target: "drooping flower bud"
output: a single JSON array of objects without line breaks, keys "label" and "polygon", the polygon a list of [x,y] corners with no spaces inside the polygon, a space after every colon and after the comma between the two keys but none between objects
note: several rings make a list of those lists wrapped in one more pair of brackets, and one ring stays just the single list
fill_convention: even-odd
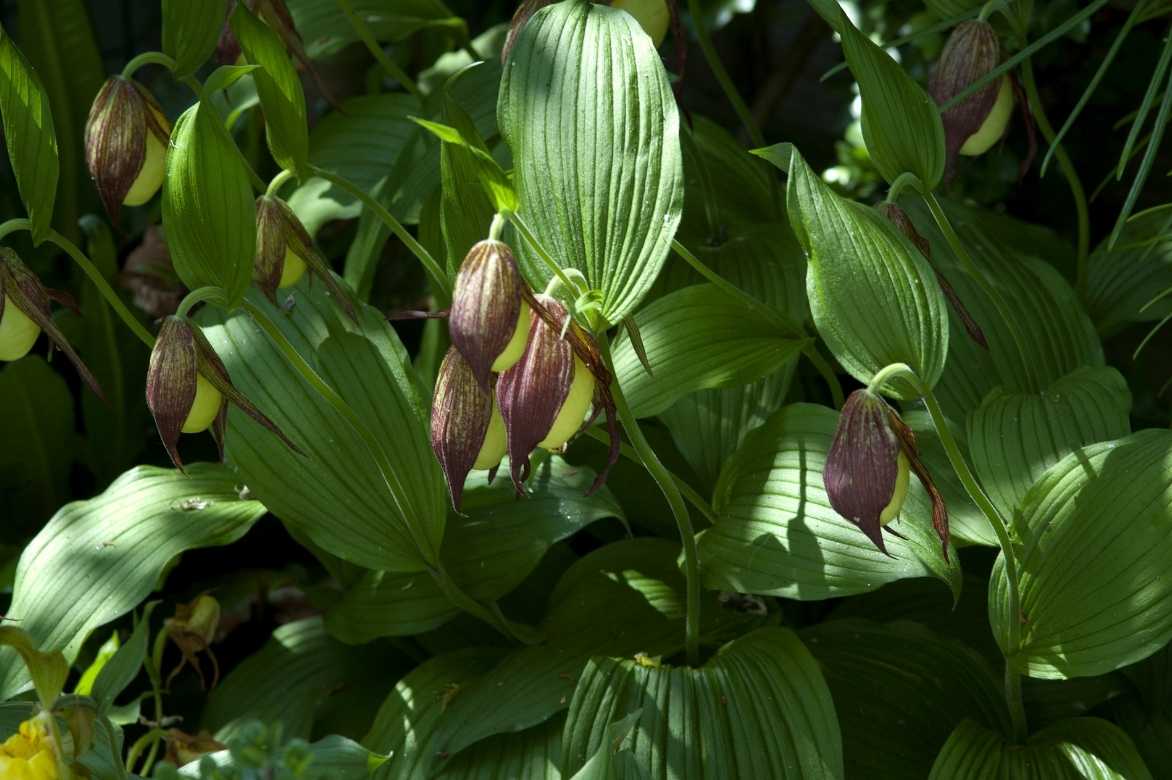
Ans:
[{"label": "drooping flower bud", "polygon": [[180,433],[197,433],[212,427],[222,454],[228,404],[232,403],[273,433],[295,452],[301,452],[275,424],[235,388],[225,367],[201,331],[186,320],[171,316],[164,320],[150,358],[146,386],[147,404],[155,420],[160,437],[175,466],[182,470],[182,461],[178,453],[177,444]]},{"label": "drooping flower bud", "polygon": [[106,210],[116,220],[121,206],[140,206],[150,200],[161,187],[165,171],[165,159],[170,133],[170,125],[158,104],[148,91],[135,81],[114,75],[107,80],[92,104],[85,130],[86,161]]},{"label": "drooping flower bud", "polygon": [[522,357],[530,325],[530,308],[525,299],[525,283],[521,276],[510,248],[504,242],[488,239],[474,245],[463,261],[455,282],[450,313],[449,326],[452,343],[464,356],[482,388],[488,388],[491,373],[506,371]]},{"label": "drooping flower bud", "polygon": [[590,490],[595,489],[605,481],[606,472],[618,455],[618,435],[609,388],[611,378],[592,339],[571,319],[566,307],[549,295],[538,295],[534,300],[535,315],[531,321],[526,348],[520,360],[497,379],[497,397],[507,434],[511,474],[518,493],[529,472],[529,453],[538,446],[551,451],[561,449],[584,425],[590,407],[605,409],[611,438],[611,459]]},{"label": "drooping flower bud", "polygon": [[152,225],[145,230],[141,243],[128,253],[119,280],[121,286],[131,292],[134,304],[153,319],[160,319],[176,311],[186,290],[174,269],[172,260],[160,226]]},{"label": "drooping flower bud", "polygon": [[68,357],[82,378],[95,394],[105,399],[97,380],[71,346],[53,320],[50,301],[55,300],[72,305],[72,300],[67,294],[46,288],[10,248],[0,247],[0,361],[11,361],[19,359],[29,352],[42,330],[46,333],[52,343]]},{"label": "drooping flower bud", "polygon": [[197,735],[192,735],[175,728],[167,730],[165,738],[167,749],[165,760],[177,767],[181,767],[199,759],[204,755],[228,749],[226,745],[215,740],[209,732],[202,730]]},{"label": "drooping flower bud", "polygon": [[625,11],[635,18],[657,47],[661,44],[670,26],[672,12],[666,0],[612,0],[611,6]]},{"label": "drooping flower bud", "polygon": [[265,194],[257,198],[257,249],[253,277],[259,288],[273,304],[277,306],[276,291],[296,284],[307,270],[315,277],[323,282],[352,319],[357,322],[357,310],[351,297],[332,274],[327,260],[314,246],[311,238],[301,222],[282,199]]},{"label": "drooping flower bud", "polygon": [[884,527],[898,516],[906,497],[910,469],[915,472],[931,498],[933,507],[933,526],[942,541],[944,555],[947,560],[949,535],[947,513],[942,497],[919,458],[914,435],[882,397],[866,389],[860,389],[851,394],[843,406],[832,444],[823,469],[823,482],[832,507],[842,516],[860,528],[879,550],[887,554],[882,534]]},{"label": "drooping flower bud", "polygon": [[491,388],[486,391],[476,379],[470,365],[456,347],[448,349],[438,372],[433,400],[431,422],[431,446],[445,474],[454,508],[459,511],[465,479],[472,469],[496,469],[505,453],[505,427]]},{"label": "drooping flower bud", "polygon": [[[1013,107],[1013,90],[1008,76],[1002,76],[942,113],[950,165],[958,154],[973,156],[983,154],[1003,136]],[[962,23],[953,30],[930,79],[929,92],[939,105],[944,104],[987,74],[1000,63],[1000,42],[994,29],[987,21],[971,20]]]},{"label": "drooping flower bud", "polygon": [[937,281],[945,297],[961,322],[970,338],[984,349],[988,350],[988,343],[982,329],[962,302],[951,283],[940,273],[933,262],[930,244],[916,229],[910,218],[903,209],[893,203],[883,202],[878,208],[881,214],[902,232],[928,261],[932,267]]},{"label": "drooping flower bud", "polygon": [[174,616],[165,620],[164,629],[171,640],[181,652],[183,658],[168,677],[168,685],[186,664],[192,665],[200,679],[202,685],[206,688],[206,684],[199,659],[200,654],[207,654],[212,662],[213,670],[212,688],[218,683],[219,673],[218,661],[211,649],[211,644],[215,640],[219,626],[221,611],[219,602],[210,595],[202,594],[190,603],[178,605]]}]

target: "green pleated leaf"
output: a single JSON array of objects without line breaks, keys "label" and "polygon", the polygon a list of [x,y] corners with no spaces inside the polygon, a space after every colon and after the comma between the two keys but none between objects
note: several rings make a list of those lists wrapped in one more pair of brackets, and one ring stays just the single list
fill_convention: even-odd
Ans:
[{"label": "green pleated leaf", "polygon": [[503,653],[501,649],[473,648],[431,658],[417,667],[397,683],[381,707],[363,743],[367,748],[392,757],[372,775],[378,780],[400,780],[435,775],[445,778],[514,778],[521,780],[561,777],[556,768],[560,760],[562,722],[559,717],[519,734],[488,738],[449,761],[433,745],[433,736],[448,707],[474,682],[495,665]]},{"label": "green pleated leaf", "polygon": [[[960,642],[945,639],[916,624],[905,622],[884,624],[861,620],[832,620],[801,631],[801,638],[816,660],[832,695],[842,733],[847,777],[926,778],[941,747],[966,717],[998,730],[1009,727],[1001,685],[986,661]],[[941,609],[947,609],[945,600],[940,599]]]},{"label": "green pleated leaf", "polygon": [[[567,707],[578,676],[588,659],[596,655],[630,656],[640,651],[650,656],[669,655],[683,647],[684,581],[676,563],[680,546],[663,540],[644,538],[612,543],[586,556],[567,569],[549,598],[550,608],[541,626],[546,642],[513,651],[451,703],[433,741],[434,749],[453,755],[489,736],[519,732],[544,722]],[[703,627],[709,633],[743,628],[748,621],[743,615],[719,608],[713,593],[702,600]]]},{"label": "green pleated leaf", "polygon": [[1172,203],[1136,214],[1126,224],[1114,248],[1109,248],[1107,241],[1098,246],[1090,257],[1088,271],[1088,307],[1098,329],[1104,333],[1112,333],[1128,323],[1160,320],[1172,311],[1172,295],[1167,295],[1153,305],[1147,305],[1156,295],[1172,288]]},{"label": "green pleated leaf", "polygon": [[[370,777],[372,767],[379,766],[385,757],[371,752],[344,736],[332,735],[307,745],[306,750],[312,758],[308,771],[320,777],[326,777],[330,780],[365,780]],[[235,768],[239,771],[251,772],[252,763],[241,766],[228,749],[209,754],[216,767],[223,769]],[[200,769],[202,758],[179,769],[179,776],[185,778],[199,778],[203,776]]]},{"label": "green pleated leaf", "polygon": [[5,518],[6,540],[14,544],[21,539],[19,532],[33,533],[38,525],[68,498],[69,474],[72,462],[74,400],[64,379],[39,356],[30,355],[7,365],[0,372],[0,427],[6,447],[0,448],[0,514]]},{"label": "green pleated leaf", "polygon": [[39,243],[47,237],[53,215],[59,171],[57,143],[49,98],[38,76],[6,30],[0,28],[0,113],[2,117],[5,143],[19,193],[31,224],[31,232],[34,243]]},{"label": "green pleated leaf", "polygon": [[281,723],[286,738],[309,738],[317,715],[330,697],[342,695],[345,687],[385,685],[387,691],[402,662],[386,646],[372,645],[353,647],[342,644],[327,634],[320,618],[314,617],[280,626],[261,649],[238,664],[208,696],[200,724],[222,742],[230,740],[248,720],[260,720],[266,724]]},{"label": "green pleated leaf", "polygon": [[[423,132],[408,118],[421,112],[419,101],[407,94],[389,93],[356,97],[345,101],[340,111],[330,112],[316,124],[309,136],[309,158],[312,164],[337,173],[369,193],[392,171],[401,156],[415,161],[423,146],[417,138]],[[362,205],[350,194],[321,179],[310,178],[289,197],[288,202],[312,235],[329,220],[358,217]],[[402,220],[408,216],[399,208],[392,207],[392,212]]]},{"label": "green pleated leaf", "polygon": [[276,32],[253,14],[246,5],[238,3],[230,19],[231,29],[236,36],[247,61],[262,66],[253,75],[265,119],[266,138],[274,159],[282,168],[300,173],[304,171],[309,159],[309,144],[306,114],[306,104],[299,74],[293,65],[284,43]]},{"label": "green pleated leaf", "polygon": [[[124,474],[98,497],[65,505],[25,548],[18,567],[12,605],[7,611],[44,651],[60,650],[72,658],[90,631],[127,613],[149,595],[170,563],[182,552],[197,548],[228,544],[240,538],[265,511],[261,503],[239,499],[237,478],[221,465],[194,464],[187,466],[185,475],[170,469],[141,466]],[[6,699],[24,688],[29,680],[14,655],[0,654],[0,699]]]},{"label": "green pleated leaf", "polygon": [[973,466],[985,490],[1005,516],[1011,516],[1031,486],[1050,466],[1075,449],[1084,445],[1123,437],[1130,433],[1129,417],[1131,397],[1125,378],[1112,368],[1088,368],[1079,370],[1054,383],[1041,394],[1010,394],[998,389],[993,391],[968,418],[968,440]]},{"label": "green pleated leaf", "polygon": [[[425,564],[408,530],[408,523],[417,523],[422,538],[438,550],[448,506],[442,474],[432,455],[426,433],[427,403],[417,383],[407,355],[396,334],[376,311],[363,307],[359,334],[340,330],[355,325],[336,309],[322,284],[299,288],[291,315],[276,309],[254,290],[249,299],[268,314],[292,345],[352,407],[380,443],[394,468],[390,484],[384,479],[364,438],[290,366],[268,337],[245,316],[208,312],[205,333],[224,362],[237,388],[262,409],[303,451],[296,454],[245,414],[230,411],[226,448],[228,459],[251,489],[290,529],[342,559],[372,569],[420,572]],[[337,338],[330,335],[331,320],[339,331]]]},{"label": "green pleated leaf", "polygon": [[146,656],[148,642],[150,635],[150,615],[158,602],[150,602],[145,607],[141,616],[136,621],[130,636],[124,645],[118,648],[98,673],[90,694],[98,704],[99,714],[105,714],[112,707],[117,696],[123,692],[139,674]]},{"label": "green pleated leaf", "polygon": [[210,285],[223,287],[232,305],[242,298],[251,281],[256,235],[255,205],[249,177],[239,153],[215,109],[198,102],[179,117],[172,131],[170,148],[166,158],[166,177],[163,185],[162,212],[168,247],[175,270],[189,289]]},{"label": "green pleated leaf", "polygon": [[1032,735],[1024,746],[1009,744],[1002,735],[972,721],[962,722],[941,750],[929,776],[931,780],[1029,780],[1036,778],[1059,780],[1147,780],[1151,775],[1127,734],[1110,722],[1096,718],[1076,718],[1053,724]]},{"label": "green pleated leaf", "polygon": [[574,692],[563,737],[563,770],[574,773],[605,743],[609,724],[641,710],[636,725],[617,747],[632,754],[630,761],[615,761],[616,778],[697,778],[722,777],[795,778],[839,778],[843,776],[842,744],[833,701],[816,661],[793,632],[782,628],[761,628],[726,645],[700,669],[649,665],[617,658],[593,658],[582,672]]},{"label": "green pleated leaf", "polygon": [[881,48],[856,28],[835,0],[811,0],[810,4],[840,36],[847,63],[858,84],[862,100],[862,126],[864,139],[871,158],[889,184],[905,171],[915,174],[929,190],[935,189],[943,177],[946,161],[945,140],[941,118],[936,105],[925,91]]},{"label": "green pleated leaf", "polygon": [[787,202],[791,224],[808,257],[807,292],[815,325],[829,348],[852,376],[866,384],[877,371],[892,363],[907,363],[928,387],[933,386],[943,372],[948,351],[948,308],[931,267],[912,243],[874,209],[840,197],[813,172],[795,149],[790,162]]},{"label": "green pleated leaf", "polygon": [[[1172,640],[1172,581],[1166,576],[1172,541],[1166,531],[1172,520],[1172,431],[1146,430],[1118,440],[1080,447],[1047,470],[1026,495],[1016,520],[1021,602],[1021,647],[1008,650],[1011,662],[1029,676],[1058,679],[1102,674],[1147,657]],[[990,585],[990,619],[1002,647],[1007,648],[1008,615],[1004,565],[999,560]]]},{"label": "green pleated leaf", "polygon": [[226,0],[162,0],[162,35],[163,51],[175,60],[176,66],[173,74],[178,80],[194,75],[215,50],[228,10]]},{"label": "green pleated leaf", "polygon": [[[598,519],[624,516],[621,508],[606,488],[586,497],[595,474],[588,469],[570,466],[555,456],[536,468],[528,484],[528,497],[518,500],[508,474],[500,474],[490,487],[483,485],[483,477],[474,475],[466,485],[461,514],[450,515],[441,555],[446,569],[468,594],[482,601],[496,601],[516,588],[534,569],[551,546]],[[379,636],[411,635],[436,628],[460,613],[428,573],[402,574],[380,571],[367,573],[326,612],[326,626],[333,635],[348,643],[363,643]]]},{"label": "green pleated leaf", "polygon": [[704,389],[743,385],[776,372],[783,364],[794,359],[808,340],[796,336],[796,329],[784,328],[768,318],[746,309],[744,305],[709,283],[686,287],[663,296],[642,309],[634,317],[653,374],[645,370],[631,341],[625,334],[617,340],[614,349],[614,371],[634,414],[638,417],[652,416],[664,411],[682,396]]},{"label": "green pleated leaf", "polygon": [[[523,28],[512,51],[501,86],[497,118],[502,132],[513,153],[521,213],[547,250],[563,265],[582,270],[590,287],[601,292],[601,315],[613,325],[634,311],[655,280],[665,260],[681,216],[684,185],[677,106],[659,54],[632,15],[582,0],[566,0],[538,11]],[[552,274],[525,245],[520,258],[529,279],[540,287]]]},{"label": "green pleated leaf", "polygon": [[[457,44],[467,38],[467,24],[439,0],[349,0],[349,4],[377,41],[399,42],[422,30],[432,29],[449,31]],[[304,39],[308,56],[315,59],[328,57],[359,39],[352,24],[340,10],[336,0],[285,0],[297,29]]]},{"label": "green pleated leaf", "polygon": [[784,216],[778,207],[771,172],[766,164],[748,152],[727,130],[703,116],[694,115],[690,129],[685,125],[681,132],[681,144],[684,160],[685,186],[685,201],[679,235],[680,240],[697,252],[702,247],[718,244],[742,234],[744,228],[756,228],[765,223],[784,223]]},{"label": "green pleated leaf", "polygon": [[924,209],[907,202],[907,209],[921,235],[930,242],[934,266],[946,277],[987,338],[988,351],[972,341],[952,311],[947,364],[935,390],[943,409],[958,424],[998,385],[1008,392],[1041,393],[1052,383],[1080,368],[1104,365],[1102,345],[1092,323],[1073,289],[1051,265],[1034,257],[1036,244],[1025,242],[1020,234],[988,220],[985,213],[946,206],[947,212],[972,259],[1004,301],[1006,310],[1023,342],[1019,344],[992,303],[956,258]]},{"label": "green pleated leaf", "polygon": [[822,470],[839,417],[832,409],[808,404],[796,404],[783,408],[746,437],[741,447],[726,463],[712,499],[717,522],[697,537],[705,582],[711,588],[805,600],[817,600],[866,592],[898,579],[937,576],[958,594],[961,575],[955,552],[950,550],[950,563],[944,562],[939,539],[931,528],[929,502],[909,500],[894,528],[908,539],[891,536],[885,540],[894,559],[883,555],[854,525],[833,510],[824,490]]},{"label": "green pleated leaf", "polygon": [[[740,386],[698,391],[682,397],[660,415],[671,433],[673,441],[708,493],[715,484],[724,462],[739,446],[748,432],[762,424],[787,398],[796,362],[791,360],[783,363],[765,378]],[[715,247],[699,245],[694,250],[703,263],[721,276],[776,310],[786,320],[796,323],[808,320],[809,314],[805,291],[805,259],[786,221],[769,224],[737,226],[725,242]],[[677,262],[665,267],[660,283],[668,290],[702,282],[702,278],[685,263]],[[758,162],[737,147],[739,164]],[[724,167],[711,171],[713,177]],[[768,193],[769,183],[766,178],[764,186]]]}]

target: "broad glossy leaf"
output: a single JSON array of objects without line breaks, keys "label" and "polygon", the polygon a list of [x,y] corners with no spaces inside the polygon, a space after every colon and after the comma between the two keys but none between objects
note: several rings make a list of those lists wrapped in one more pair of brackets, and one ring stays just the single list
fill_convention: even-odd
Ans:
[{"label": "broad glossy leaf", "polygon": [[198,102],[182,114],[174,126],[167,158],[162,200],[163,223],[174,268],[185,285],[191,289],[212,285],[224,288],[231,304],[240,301],[251,282],[256,236],[255,204],[249,177],[239,153],[215,109]]},{"label": "broad glossy leaf", "polygon": [[163,51],[176,61],[174,76],[179,79],[194,75],[215,50],[228,10],[226,0],[162,0],[162,35]]},{"label": "broad glossy leaf", "polygon": [[1172,294],[1152,305],[1147,305],[1156,295],[1172,288],[1172,205],[1164,205],[1136,214],[1126,224],[1114,248],[1110,249],[1105,241],[1090,256],[1088,271],[1088,307],[1098,329],[1106,334],[1115,331],[1128,323],[1160,320],[1172,310]]},{"label": "broad glossy leaf", "polygon": [[944,410],[954,422],[961,423],[997,385],[1007,392],[1037,393],[1078,368],[1104,365],[1103,349],[1095,329],[1072,288],[1052,266],[1032,256],[1036,246],[1024,242],[1019,234],[989,223],[980,211],[945,207],[973,261],[1005,302],[1006,311],[1023,341],[1020,347],[994,306],[956,258],[923,208],[909,202],[905,204],[920,234],[930,242],[934,266],[947,278],[988,339],[988,351],[972,341],[951,311],[952,323],[949,333],[949,359],[935,391]]},{"label": "broad glossy leaf", "polygon": [[[948,353],[948,307],[930,266],[917,249],[876,210],[838,196],[810,168],[794,149],[789,166],[787,206],[792,227],[808,256],[807,293],[813,318],[820,335],[845,369],[860,382],[867,383],[875,373],[892,363],[907,363],[928,387],[934,386],[943,371]],[[906,397],[916,395],[908,387],[887,385]]]},{"label": "broad glossy leaf", "polygon": [[539,725],[516,734],[498,735],[481,741],[450,760],[436,776],[443,780],[561,780],[562,774],[559,768],[562,752],[563,717],[557,716]]},{"label": "broad glossy leaf", "polygon": [[300,77],[291,60],[284,43],[276,32],[253,14],[246,5],[238,4],[230,19],[232,29],[248,62],[263,66],[253,74],[265,119],[266,138],[274,159],[284,169],[303,172],[309,158],[309,144],[306,117],[306,104]]},{"label": "broad glossy leaf", "polygon": [[[442,475],[430,449],[426,433],[427,405],[399,338],[375,310],[363,308],[359,330],[337,309],[321,284],[307,290],[302,282],[291,315],[272,306],[255,290],[249,299],[266,311],[292,345],[352,407],[382,447],[393,468],[385,481],[364,438],[290,366],[269,338],[244,315],[209,312],[205,333],[224,362],[237,388],[258,406],[303,450],[296,454],[244,414],[230,411],[226,455],[247,485],[284,523],[322,548],[344,560],[372,569],[420,572],[425,567],[422,555],[438,550],[448,506]],[[429,542],[430,550],[419,551],[407,527],[417,523],[418,539]]]},{"label": "broad glossy leaf", "polygon": [[[523,28],[512,51],[501,85],[498,114],[501,131],[513,154],[521,214],[546,248],[560,264],[582,270],[590,287],[602,292],[602,316],[613,325],[632,312],[657,278],[681,217],[684,183],[677,107],[661,58],[634,18],[622,11],[579,0],[569,0],[539,10]],[[539,287],[552,275],[527,245],[522,248],[521,261],[527,276]]]},{"label": "broad glossy leaf", "polygon": [[[399,42],[421,30],[430,29],[448,30],[458,42],[467,37],[467,28],[464,20],[452,13],[441,0],[350,0],[349,5],[378,41]],[[285,0],[297,29],[304,39],[308,56],[315,59],[324,58],[336,53],[349,44],[359,40],[352,25],[339,8],[336,0]]]},{"label": "broad glossy leaf", "polygon": [[[1172,541],[1166,531],[1172,520],[1172,431],[1146,430],[1118,440],[1080,447],[1047,470],[1026,495],[1020,513],[1016,518],[1021,602],[1021,648],[1009,654],[1017,669],[1034,677],[1060,678],[1098,675],[1143,659],[1172,640],[1172,581],[1166,576]],[[1002,648],[1007,648],[1008,611],[1003,560],[999,560],[990,583],[990,618]]]},{"label": "broad glossy leaf", "polygon": [[[414,140],[420,131],[409,118],[422,110],[418,101],[408,94],[388,93],[355,97],[344,102],[340,111],[331,112],[316,124],[309,136],[309,158],[313,164],[341,175],[365,191],[372,191],[392,170],[401,156],[408,155],[413,161],[422,148],[419,140]],[[289,197],[289,204],[312,234],[329,220],[358,217],[362,206],[353,196],[321,179],[310,178]],[[391,211],[403,220],[408,216],[399,208],[391,206]]]},{"label": "broad glossy leaf", "polygon": [[1110,722],[1096,718],[1076,718],[1053,724],[1030,736],[1025,746],[1011,744],[1000,734],[972,721],[963,722],[945,744],[929,775],[930,780],[1030,780],[1037,778],[1060,780],[1145,780],[1152,777],[1128,735]]},{"label": "broad glossy leaf", "polygon": [[943,177],[946,159],[943,127],[937,106],[919,84],[879,46],[856,28],[835,0],[811,0],[811,5],[840,36],[845,58],[858,84],[862,100],[862,125],[864,138],[871,158],[887,181],[892,182],[905,171],[915,174],[929,190],[935,189]]},{"label": "broad glossy leaf", "polygon": [[[499,474],[491,486],[483,485],[483,475],[473,475],[466,485],[462,513],[450,515],[441,556],[446,569],[467,593],[482,601],[493,602],[514,590],[534,569],[551,546],[600,518],[624,516],[621,508],[607,489],[585,496],[595,476],[591,470],[568,465],[560,458],[554,457],[537,467],[527,487],[530,495],[518,500],[508,474]],[[326,612],[326,626],[331,633],[347,643],[363,643],[376,637],[416,634],[442,625],[460,613],[428,573],[400,574],[380,571],[369,572]]]},{"label": "broad glossy leaf", "polygon": [[[760,425],[785,402],[797,360],[791,360],[783,364],[767,377],[743,386],[698,391],[682,397],[660,415],[678,448],[709,494],[725,461],[740,445],[746,433]],[[715,247],[699,245],[694,250],[701,261],[718,274],[773,308],[786,320],[796,323],[808,321],[809,313],[805,290],[805,259],[787,223],[783,221],[761,225],[738,226],[725,242]],[[670,290],[699,282],[703,279],[685,262],[672,262],[661,276],[662,287]],[[736,148],[750,163],[757,160]]]},{"label": "broad glossy leaf", "polygon": [[74,400],[65,381],[41,357],[31,355],[5,366],[0,373],[0,427],[5,445],[0,451],[0,511],[6,519],[4,538],[11,543],[20,543],[23,533],[32,531],[67,498],[69,473],[72,462],[73,422]]},{"label": "broad glossy leaf", "polygon": [[[986,661],[958,641],[945,639],[912,622],[883,623],[860,620],[831,620],[803,630],[800,637],[817,662],[833,697],[843,738],[847,777],[927,777],[937,754],[957,726],[968,717],[995,729],[1009,726],[1000,682]],[[946,599],[939,600],[941,609],[948,609]]]},{"label": "broad glossy leaf", "polygon": [[1050,466],[1079,446],[1122,437],[1130,433],[1129,417],[1131,397],[1125,378],[1112,368],[1085,368],[1068,375],[1039,394],[1007,393],[999,389],[993,391],[968,418],[968,440],[973,466],[985,490],[1005,516],[1011,516],[1031,486]]},{"label": "broad glossy leaf", "polygon": [[370,645],[352,648],[329,637],[320,618],[307,618],[278,627],[268,642],[256,653],[239,663],[209,695],[200,723],[222,741],[230,740],[247,720],[258,719],[268,724],[281,722],[286,738],[309,738],[317,712],[325,706],[326,700],[346,686],[375,686],[385,680],[388,687],[401,663],[386,646]]},{"label": "broad glossy leaf", "polygon": [[[371,776],[371,768],[381,764],[385,757],[370,752],[354,741],[338,735],[332,735],[309,744],[306,750],[311,757],[310,770],[332,780],[365,780]],[[226,750],[209,754],[216,767],[222,768],[237,767],[236,762],[230,751]],[[200,761],[193,761],[180,769],[179,776],[186,778],[201,778]]]},{"label": "broad glossy leaf", "polygon": [[0,112],[8,154],[19,192],[32,226],[31,233],[35,244],[43,241],[48,234],[53,215],[59,171],[57,141],[49,98],[38,76],[6,30],[0,28]]},{"label": "broad glossy leaf", "polygon": [[574,773],[604,744],[609,725],[636,711],[642,713],[630,734],[618,746],[633,753],[632,761],[616,761],[616,778],[706,778],[711,777],[838,778],[843,776],[842,745],[833,701],[816,661],[793,632],[783,628],[763,628],[727,644],[700,669],[662,666],[617,658],[594,658],[585,666],[574,693],[563,737],[563,770]]},{"label": "broad glossy leaf", "polygon": [[614,349],[614,371],[634,414],[638,417],[649,417],[663,412],[684,395],[700,390],[747,384],[776,372],[781,365],[795,358],[807,340],[797,335],[796,329],[784,328],[774,321],[746,309],[744,304],[709,283],[682,288],[653,301],[634,316],[652,372],[647,374],[630,339],[625,334],[617,340]]},{"label": "broad glossy leaf", "polygon": [[[628,656],[640,651],[651,656],[670,655],[683,645],[684,581],[676,563],[680,546],[661,540],[645,538],[612,543],[586,556],[567,569],[549,598],[550,608],[541,627],[548,641],[514,651],[452,702],[435,738],[434,749],[454,754],[489,736],[518,732],[542,723],[566,708],[574,689],[574,682],[589,658],[596,655]],[[716,632],[741,628],[748,622],[743,615],[720,609],[712,593],[701,602],[705,631]]]},{"label": "broad glossy leaf", "polygon": [[711,588],[805,600],[816,600],[867,592],[889,582],[905,578],[935,576],[946,582],[956,596],[960,585],[960,571],[955,552],[950,550],[950,565],[943,560],[939,539],[931,527],[928,502],[908,502],[895,528],[908,539],[890,538],[885,541],[894,559],[883,555],[854,525],[832,510],[823,485],[822,470],[839,417],[833,409],[809,404],[795,404],[779,410],[764,425],[750,433],[725,465],[712,500],[718,522],[698,536],[699,550],[706,585]]},{"label": "broad glossy leaf", "polygon": [[[259,502],[239,499],[237,478],[222,466],[206,464],[189,464],[185,474],[169,469],[142,466],[125,473],[103,493],[90,500],[70,503],[63,507],[25,548],[19,565],[12,604],[7,612],[45,651],[60,650],[72,658],[90,631],[127,613],[149,595],[174,557],[190,549],[228,544],[240,538],[266,510]],[[0,699],[6,699],[24,688],[28,679],[13,655],[6,653],[0,656]]]}]

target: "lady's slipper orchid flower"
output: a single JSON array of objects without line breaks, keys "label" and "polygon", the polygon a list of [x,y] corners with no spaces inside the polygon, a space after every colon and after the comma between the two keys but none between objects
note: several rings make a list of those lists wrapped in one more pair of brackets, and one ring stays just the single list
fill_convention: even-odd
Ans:
[{"label": "lady's slipper orchid flower", "polygon": [[108,79],[93,102],[85,129],[86,162],[107,211],[116,221],[121,205],[138,206],[145,204],[160,190],[165,174],[165,160],[171,128],[161,108],[150,93],[138,83],[120,76],[115,76]]}]

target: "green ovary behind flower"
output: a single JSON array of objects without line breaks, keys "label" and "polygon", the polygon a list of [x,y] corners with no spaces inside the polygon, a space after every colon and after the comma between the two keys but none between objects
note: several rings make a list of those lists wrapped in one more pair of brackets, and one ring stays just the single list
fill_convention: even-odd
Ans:
[{"label": "green ovary behind flower", "polygon": [[28,353],[36,341],[40,333],[40,327],[32,320],[8,297],[3,308],[3,314],[0,318],[0,361],[11,361],[19,359]]},{"label": "green ovary behind flower", "polygon": [[492,364],[491,371],[499,373],[512,367],[522,356],[526,347],[530,324],[530,308],[527,302],[522,300],[515,329],[511,338],[504,350],[496,358]]},{"label": "green ovary behind flower", "polygon": [[220,409],[222,401],[222,395],[212,384],[201,375],[198,375],[195,398],[181,429],[183,433],[196,433],[204,431],[212,424]]},{"label": "green ovary behind flower", "polygon": [[123,205],[130,206],[139,206],[145,204],[157,193],[161,186],[165,175],[165,163],[166,149],[163,143],[148,128],[145,139],[146,151],[141,169],[123,200]]},{"label": "green ovary behind flower", "polygon": [[667,32],[671,19],[671,13],[665,0],[613,0],[612,7],[621,9],[626,11],[636,19],[657,47],[661,44]]},{"label": "green ovary behind flower", "polygon": [[978,130],[966,139],[959,151],[960,155],[971,156],[978,156],[986,152],[1001,139],[1005,132],[1012,112],[1014,101],[1013,92],[1008,77],[1003,77],[993,107]]},{"label": "green ovary behind flower", "polygon": [[290,250],[287,250],[284,259],[283,267],[278,287],[283,288],[291,287],[299,281],[306,271],[306,264],[302,258]]},{"label": "green ovary behind flower", "polygon": [[472,469],[489,469],[498,465],[505,454],[507,443],[506,430],[502,416],[497,405],[494,401],[488,429]]},{"label": "green ovary behind flower", "polygon": [[538,446],[548,450],[556,450],[566,443],[580,428],[593,399],[595,384],[594,376],[580,358],[574,357],[574,374],[571,386],[550,430]]},{"label": "green ovary behind flower", "polygon": [[885,526],[898,516],[906,498],[909,481],[910,468],[908,459],[905,454],[901,451],[898,456],[896,481],[891,499],[880,515],[880,525]]}]

